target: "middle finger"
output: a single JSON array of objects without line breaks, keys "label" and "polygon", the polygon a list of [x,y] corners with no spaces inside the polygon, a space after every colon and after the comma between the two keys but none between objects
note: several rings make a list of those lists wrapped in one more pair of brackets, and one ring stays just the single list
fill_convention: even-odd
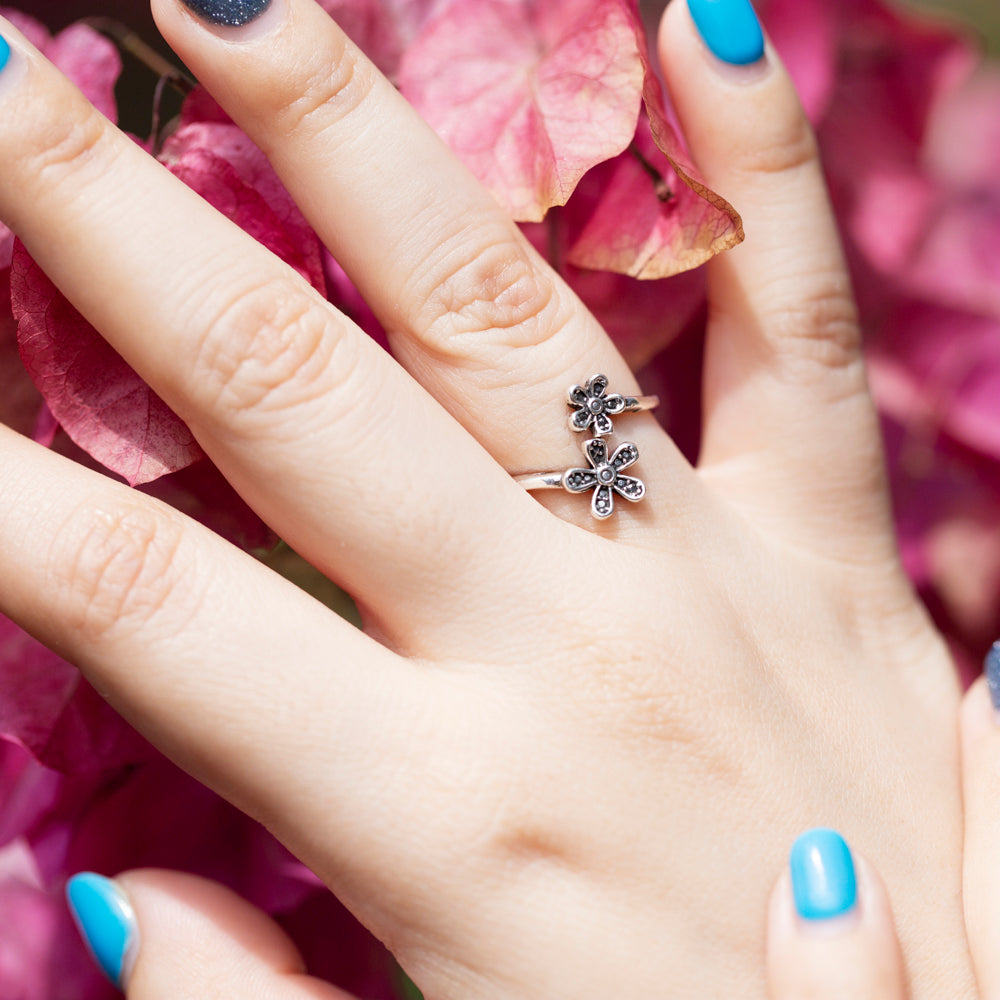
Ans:
[{"label": "middle finger", "polygon": [[[511,217],[314,0],[271,0],[270,5],[198,0],[192,7],[216,14],[267,7],[259,17],[237,28],[207,26],[176,0],[155,0],[153,7],[161,32],[190,68],[266,154],[319,235],[351,277],[387,329],[398,357],[509,471],[521,472],[581,465],[580,434],[567,433],[565,392],[597,371],[608,375],[611,391],[636,395],[638,383],[607,334],[520,232]],[[686,464],[649,415],[624,418],[629,437],[641,445],[645,475],[666,478],[659,496],[676,489]],[[611,73],[601,83],[612,96],[621,80]]]}]

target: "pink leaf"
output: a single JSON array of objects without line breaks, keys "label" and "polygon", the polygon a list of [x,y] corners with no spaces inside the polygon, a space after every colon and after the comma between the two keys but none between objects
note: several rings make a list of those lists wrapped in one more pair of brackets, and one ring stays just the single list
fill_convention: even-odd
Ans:
[{"label": "pink leaf", "polygon": [[234,124],[197,122],[182,126],[164,145],[160,158],[175,174],[217,208],[294,268],[321,293],[326,293],[320,242],[262,151]]},{"label": "pink leaf", "polygon": [[0,736],[20,744],[36,759],[50,768],[69,774],[90,773],[149,757],[151,752],[144,740],[101,699],[75,668],[25,633],[7,618],[0,616],[0,689],[5,693],[0,702]]},{"label": "pink leaf", "polygon": [[395,78],[403,54],[413,43],[426,21],[431,18],[437,9],[446,5],[451,0],[319,0],[320,4],[378,68],[390,78]]},{"label": "pink leaf", "polygon": [[187,427],[75,309],[18,242],[15,248],[12,273],[12,299],[22,360],[56,419],[77,444],[132,485],[147,482],[199,459],[203,454]]},{"label": "pink leaf", "polygon": [[[570,250],[569,261],[579,267],[623,273],[641,279],[664,278],[699,266],[716,254],[743,240],[742,224],[737,228],[735,211],[703,185],[692,186],[692,176],[678,173],[677,162],[664,155],[654,144],[651,132],[641,130],[634,143],[641,160],[632,152],[621,154],[616,160],[595,169],[604,180],[604,192],[589,221]],[[643,161],[654,169],[658,177],[653,179]]]},{"label": "pink leaf", "polygon": [[[704,183],[689,157],[667,111],[660,82],[652,67],[642,22],[633,14],[631,22],[644,72],[643,99],[646,115],[641,119],[631,152],[619,156],[592,218],[570,251],[569,261],[580,267],[615,271],[644,279],[663,278],[698,266],[715,255],[740,243],[744,237],[741,219],[733,207]],[[650,177],[655,172],[663,182]]]},{"label": "pink leaf", "polygon": [[560,3],[530,3],[525,0],[483,0],[472,3],[457,1],[438,11],[403,57],[399,81],[402,92],[518,221],[539,221],[550,206],[564,204],[586,170],[624,150],[633,135],[644,74],[627,0],[566,0]]},{"label": "pink leaf", "polygon": [[73,24],[57,35],[44,49],[44,54],[71,80],[75,83],[96,108],[112,121],[117,121],[117,109],[114,90],[123,65],[118,50],[112,42],[84,24]]}]

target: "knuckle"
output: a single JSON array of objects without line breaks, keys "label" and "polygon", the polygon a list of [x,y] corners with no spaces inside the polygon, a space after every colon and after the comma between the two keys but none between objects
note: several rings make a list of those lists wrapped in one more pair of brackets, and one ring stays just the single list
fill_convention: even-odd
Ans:
[{"label": "knuckle", "polygon": [[340,124],[365,104],[375,85],[376,73],[371,63],[345,38],[343,47],[330,58],[318,59],[294,80],[294,89],[290,89],[289,81],[281,81],[272,91],[272,112],[280,134],[284,136],[292,134],[315,134]]},{"label": "knuckle", "polygon": [[819,150],[815,135],[808,121],[796,105],[795,111],[782,120],[779,115],[777,127],[758,136],[753,148],[746,152],[740,165],[744,173],[763,175],[790,174],[819,163]]},{"label": "knuckle", "polygon": [[508,349],[536,347],[550,339],[567,324],[568,313],[553,281],[542,275],[523,247],[504,233],[498,239],[485,242],[474,248],[445,246],[435,262],[424,271],[414,296],[420,304],[416,323],[421,340],[439,353],[465,356],[472,352],[481,355],[485,344]]},{"label": "knuckle", "polygon": [[30,178],[31,185],[39,190],[49,190],[64,180],[71,180],[74,185],[79,185],[85,175],[95,167],[103,172],[103,141],[107,133],[106,123],[95,113],[89,110],[75,118],[71,113],[64,121],[47,121],[47,127],[40,128],[28,137],[21,162],[25,177]]},{"label": "knuckle", "polygon": [[809,279],[810,291],[789,303],[785,303],[768,318],[768,327],[776,350],[793,364],[815,366],[823,371],[853,368],[859,363],[861,348],[861,337],[858,314],[844,275],[832,275],[826,278],[815,276]]},{"label": "knuckle", "polygon": [[177,559],[183,536],[183,527],[177,520],[135,503],[123,503],[117,506],[79,507],[54,536],[52,563],[57,593],[65,599],[71,626],[83,640],[99,639],[112,630],[130,630],[148,623],[169,603],[183,574],[179,570]]},{"label": "knuckle", "polygon": [[339,356],[333,365],[334,355],[346,351],[349,338],[337,337],[333,316],[320,302],[282,278],[274,282],[264,282],[227,300],[201,328],[202,332],[195,351],[193,384],[202,385],[210,395],[208,410],[230,423],[243,419],[255,420],[257,415],[269,418],[329,393],[334,372],[344,379],[352,366]]}]

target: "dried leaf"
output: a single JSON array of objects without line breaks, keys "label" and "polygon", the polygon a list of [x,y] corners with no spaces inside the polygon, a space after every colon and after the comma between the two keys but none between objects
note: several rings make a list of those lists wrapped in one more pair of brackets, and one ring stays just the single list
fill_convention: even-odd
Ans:
[{"label": "dried leaf", "polygon": [[[643,100],[646,114],[640,121],[631,152],[618,157],[604,194],[588,224],[570,251],[569,261],[580,267],[615,271],[643,279],[663,278],[698,266],[717,254],[740,243],[744,237],[742,222],[734,207],[705,184],[691,161],[667,112],[660,81],[653,70],[641,21],[635,15],[631,23],[644,69]],[[663,181],[650,176],[655,172]]]}]

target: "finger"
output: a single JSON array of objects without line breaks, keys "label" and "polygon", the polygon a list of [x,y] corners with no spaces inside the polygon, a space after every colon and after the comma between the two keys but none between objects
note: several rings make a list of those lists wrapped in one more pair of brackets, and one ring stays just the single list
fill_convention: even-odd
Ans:
[{"label": "finger", "polygon": [[[718,481],[736,486],[742,503],[755,506],[788,536],[844,550],[845,540],[864,538],[864,556],[883,559],[892,549],[877,420],[867,391],[856,311],[814,137],[787,73],[770,45],[760,54],[761,35],[748,0],[690,0],[668,5],[659,35],[661,60],[671,94],[694,155],[709,184],[739,208],[745,224],[746,243],[711,261],[709,276],[710,322],[706,362],[702,467]],[[702,19],[705,40],[694,25],[692,10]]]},{"label": "finger", "polygon": [[770,899],[767,934],[767,970],[770,1000],[905,1000],[907,994],[900,950],[887,895],[879,875],[865,859],[852,854],[843,839],[832,830],[812,830],[801,836],[793,846],[789,866],[778,879]]},{"label": "finger", "polygon": [[995,645],[987,660],[987,679],[979,679],[966,693],[961,712],[963,786],[965,824],[964,869],[963,876],[966,925],[973,963],[982,997],[1000,997],[1000,957],[996,943],[1000,935],[1000,866],[997,862],[997,844],[1000,839],[1000,726],[996,709],[991,701],[991,688],[1000,703],[1000,645]]},{"label": "finger", "polygon": [[429,709],[434,692],[430,671],[418,671],[252,558],[176,511],[0,427],[0,610],[77,665],[112,706],[182,767],[267,826],[322,876],[334,882],[350,873],[370,890],[397,875],[401,853],[391,816],[401,809],[411,819],[428,792],[420,778],[441,724]]},{"label": "finger", "polygon": [[67,897],[72,914],[86,946],[101,970],[132,1000],[197,997],[201,1000],[354,1000],[344,991],[306,974],[303,958],[290,938],[273,919],[225,887],[201,877],[166,870],[139,869],[109,879],[91,872],[74,876],[67,885]]},{"label": "finger", "polygon": [[6,24],[15,53],[1,77],[0,216],[9,221],[41,265],[87,318],[185,420],[234,486],[290,544],[369,606],[414,618],[451,597],[485,594],[505,564],[520,572],[523,539],[538,508],[418,384],[294,272],[161,167],[85,102],[80,94]]},{"label": "finger", "polygon": [[[523,472],[579,465],[580,436],[567,432],[565,398],[568,387],[600,371],[608,376],[612,392],[637,394],[637,382],[605,333],[529,244],[507,214],[323,10],[310,0],[274,0],[259,19],[239,29],[208,27],[177,0],[154,0],[153,10],[163,35],[194,73],[267,154],[306,215],[390,332],[396,354],[508,470]],[[629,438],[648,439],[647,474],[666,459],[680,460],[651,417],[633,416],[626,419]],[[223,14],[234,6],[231,0],[199,0],[195,9]]]}]

